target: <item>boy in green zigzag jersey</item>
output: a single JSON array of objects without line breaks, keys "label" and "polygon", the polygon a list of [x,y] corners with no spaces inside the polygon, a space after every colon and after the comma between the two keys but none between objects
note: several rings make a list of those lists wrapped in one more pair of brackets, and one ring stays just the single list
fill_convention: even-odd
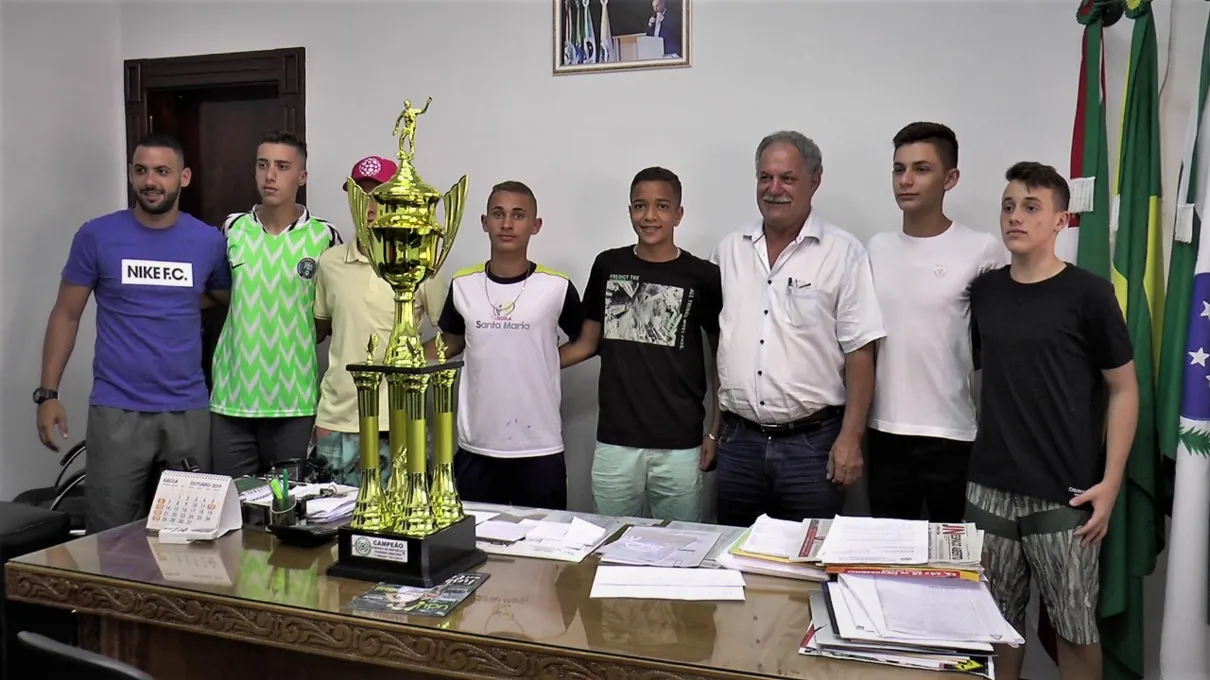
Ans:
[{"label": "boy in green zigzag jersey", "polygon": [[247,212],[231,214],[223,226],[232,273],[230,311],[214,353],[211,434],[214,473],[235,476],[262,474],[279,461],[306,458],[311,440],[318,399],[318,368],[315,327],[312,314],[318,258],[322,252],[343,241],[333,225],[312,216],[305,207],[296,203],[298,189],[307,182],[305,143],[292,133],[274,132],[265,136],[256,153],[256,180],[262,203]]}]

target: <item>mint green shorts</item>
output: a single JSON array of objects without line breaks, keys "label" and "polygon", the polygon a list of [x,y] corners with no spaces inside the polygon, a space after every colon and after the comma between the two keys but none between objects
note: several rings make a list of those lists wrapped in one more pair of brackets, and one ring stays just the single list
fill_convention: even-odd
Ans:
[{"label": "mint green shorts", "polygon": [[702,473],[700,469],[700,447],[679,450],[630,448],[605,444],[598,442],[595,449],[592,470],[592,486],[596,513],[616,517],[643,517],[645,507],[651,511],[649,516],[657,519],[688,522],[700,522],[702,517]]},{"label": "mint green shorts", "polygon": [[[360,478],[360,464],[359,435],[355,433],[332,432],[316,441],[316,454],[325,460],[331,468],[334,482],[351,486],[359,486]],[[381,465],[381,473],[384,483],[389,479],[391,465],[389,443],[381,440],[379,448]]]}]

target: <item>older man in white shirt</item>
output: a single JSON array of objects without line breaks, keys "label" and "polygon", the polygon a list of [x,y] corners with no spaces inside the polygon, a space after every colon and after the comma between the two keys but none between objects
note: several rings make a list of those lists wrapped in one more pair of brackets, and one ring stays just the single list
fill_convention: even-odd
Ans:
[{"label": "older man in white shirt", "polygon": [[724,299],[718,356],[719,402],[724,418],[717,445],[717,520],[722,525],[747,526],[763,514],[779,519],[830,518],[842,509],[846,487],[861,477],[862,445],[874,384],[874,342],[885,336],[866,250],[856,238],[813,212],[811,202],[822,178],[822,155],[817,145],[799,132],[781,131],[763,138],[756,151],[757,200],[762,219],[724,238],[711,258],[720,266]]}]

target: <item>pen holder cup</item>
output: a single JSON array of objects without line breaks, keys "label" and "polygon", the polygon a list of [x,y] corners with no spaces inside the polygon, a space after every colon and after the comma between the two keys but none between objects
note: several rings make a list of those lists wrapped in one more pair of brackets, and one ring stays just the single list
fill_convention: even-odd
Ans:
[{"label": "pen holder cup", "polygon": [[293,526],[298,523],[300,507],[301,503],[297,500],[292,498],[283,503],[274,500],[270,506],[269,519],[269,524],[279,526]]}]

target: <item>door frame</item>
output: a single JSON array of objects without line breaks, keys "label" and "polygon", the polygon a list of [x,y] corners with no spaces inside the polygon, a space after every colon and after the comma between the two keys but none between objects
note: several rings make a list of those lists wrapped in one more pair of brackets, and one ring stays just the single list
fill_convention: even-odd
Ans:
[{"label": "door frame", "polygon": [[[174,90],[262,84],[274,84],[284,105],[281,129],[295,134],[305,140],[305,47],[147,59],[124,60],[123,75],[128,159],[139,139],[154,130],[154,123],[148,111],[148,92],[158,90]],[[299,190],[299,202],[306,204],[305,185]],[[128,190],[128,206],[134,207],[134,193]]]}]

